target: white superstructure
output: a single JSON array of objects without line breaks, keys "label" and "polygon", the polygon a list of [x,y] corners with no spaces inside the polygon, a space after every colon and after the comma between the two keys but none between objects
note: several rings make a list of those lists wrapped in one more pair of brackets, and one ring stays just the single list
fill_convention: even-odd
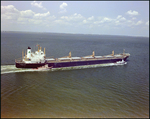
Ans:
[{"label": "white superstructure", "polygon": [[45,47],[44,49],[44,53],[42,50],[40,46],[38,44],[38,51],[35,51],[35,53],[33,52],[31,52],[31,48],[29,46],[27,50],[27,56],[25,52],[25,56],[23,56],[22,60],[26,63],[44,63],[45,61],[46,54],[45,53]]},{"label": "white superstructure", "polygon": [[27,58],[31,59],[31,49],[32,48],[28,47],[27,52]]}]

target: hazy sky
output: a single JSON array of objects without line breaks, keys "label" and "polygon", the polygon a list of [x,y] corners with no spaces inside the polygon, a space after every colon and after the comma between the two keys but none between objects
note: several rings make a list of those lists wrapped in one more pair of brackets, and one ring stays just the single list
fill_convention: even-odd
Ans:
[{"label": "hazy sky", "polygon": [[68,33],[93,34],[117,35],[140,36],[144,36],[149,37],[149,1],[92,1],[19,1],[1,1],[1,31],[24,31],[45,32]]}]

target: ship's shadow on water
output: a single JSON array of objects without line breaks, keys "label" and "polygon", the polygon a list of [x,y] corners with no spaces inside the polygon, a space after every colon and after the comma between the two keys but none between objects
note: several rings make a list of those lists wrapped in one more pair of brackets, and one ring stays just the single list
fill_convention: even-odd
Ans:
[{"label": "ship's shadow on water", "polygon": [[[49,117],[66,117],[64,118],[73,117],[97,117],[104,118],[102,117],[110,118],[108,117],[117,118],[149,118],[149,64],[149,58],[147,54],[149,54],[149,42],[148,38],[138,37],[111,36],[89,35],[76,35],[41,33],[36,34],[34,33],[6,33],[1,36],[2,41],[1,52],[1,117],[13,118],[18,118],[39,117],[44,118]],[[126,60],[128,64],[122,65],[117,65],[90,67],[80,67],[76,68],[42,71],[34,71],[23,69],[16,69],[14,63],[16,58],[22,57],[21,51],[29,46],[34,48],[37,42],[42,46],[46,48],[46,57],[52,56],[55,58],[66,56],[71,51],[73,57],[78,56],[84,56],[91,55],[94,50],[96,56],[101,56],[109,54],[114,50],[115,54],[122,53],[124,48],[131,56]]]}]

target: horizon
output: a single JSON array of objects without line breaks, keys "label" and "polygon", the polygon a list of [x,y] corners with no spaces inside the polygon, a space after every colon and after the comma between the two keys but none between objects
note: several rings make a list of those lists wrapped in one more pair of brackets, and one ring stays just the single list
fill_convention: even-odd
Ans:
[{"label": "horizon", "polygon": [[36,31],[0,31],[3,32],[20,32],[33,33],[49,33],[58,34],[62,34],[75,35],[93,35],[106,36],[118,36],[122,37],[120,36],[129,37],[142,37],[149,38],[149,36],[136,36],[122,35],[116,35],[102,34],[89,34],[75,33],[66,33],[52,32],[43,31],[45,32],[38,31],[40,32]]},{"label": "horizon", "polygon": [[126,36],[145,37],[149,37],[149,1],[1,1],[1,31],[10,31],[33,32],[49,32],[56,33],[73,34],[77,34],[112,35]]}]

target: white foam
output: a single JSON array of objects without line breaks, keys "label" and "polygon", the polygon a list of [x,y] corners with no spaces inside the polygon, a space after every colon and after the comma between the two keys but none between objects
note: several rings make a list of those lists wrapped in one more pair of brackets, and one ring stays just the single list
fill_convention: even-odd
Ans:
[{"label": "white foam", "polygon": [[41,71],[39,72],[44,71],[51,71],[66,70],[78,69],[93,68],[101,67],[114,66],[123,65],[125,64],[110,63],[106,63],[108,64],[103,64],[89,65],[78,66],[68,67],[58,68],[54,68],[46,70],[44,70],[38,69],[40,70],[36,69],[30,69],[20,68],[16,68],[15,65],[2,65],[1,68],[1,74],[11,73],[22,72],[30,72]]},{"label": "white foam", "polygon": [[[53,68],[49,70],[52,71],[66,70],[79,69],[93,68],[102,67],[112,66],[116,66],[120,65],[120,64],[114,63],[106,63],[108,64],[103,64],[89,65],[78,66],[70,67],[57,68]],[[125,65],[123,64],[121,64],[121,65]]]},{"label": "white foam", "polygon": [[2,65],[1,68],[1,74],[11,73],[22,72],[29,72],[42,71],[49,71],[47,70],[40,70],[30,69],[20,68],[16,68],[15,65]]}]

